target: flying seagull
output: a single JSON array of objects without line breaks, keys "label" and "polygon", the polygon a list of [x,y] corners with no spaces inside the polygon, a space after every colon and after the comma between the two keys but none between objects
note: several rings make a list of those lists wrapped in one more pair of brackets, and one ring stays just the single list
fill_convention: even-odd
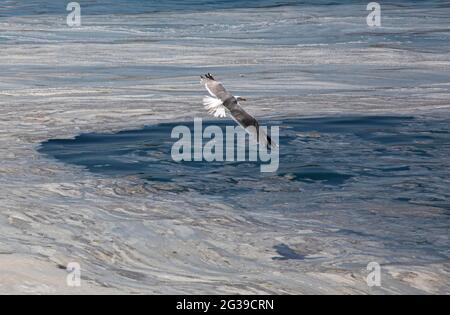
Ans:
[{"label": "flying seagull", "polygon": [[250,134],[257,139],[258,143],[264,145],[269,148],[276,145],[266,133],[260,127],[258,121],[244,110],[240,105],[239,101],[246,101],[245,98],[238,96],[234,96],[225,89],[223,85],[219,82],[209,73],[201,77],[201,83],[206,89],[211,96],[205,96],[203,99],[203,103],[209,114],[213,115],[215,117],[226,117],[228,111],[232,118]]}]

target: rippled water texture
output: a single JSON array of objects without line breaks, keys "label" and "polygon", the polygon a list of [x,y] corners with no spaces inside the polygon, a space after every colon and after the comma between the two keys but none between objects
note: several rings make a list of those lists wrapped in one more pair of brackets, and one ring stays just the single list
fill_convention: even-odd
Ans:
[{"label": "rippled water texture", "polygon": [[[0,292],[38,293],[75,292],[65,284],[67,262],[80,262],[83,272],[83,286],[78,292],[91,292],[154,293],[345,293],[448,293],[450,282],[449,150],[450,92],[450,6],[448,1],[382,1],[381,28],[367,27],[367,2],[348,1],[208,0],[169,1],[137,0],[81,0],[82,27],[69,28],[65,2],[50,0],[2,0],[0,10]],[[170,130],[179,123],[191,127],[195,116],[222,127],[233,122],[225,120],[209,121],[201,102],[206,91],[199,85],[199,74],[213,72],[232,93],[248,98],[244,108],[266,125],[280,126],[281,158],[279,170],[273,174],[261,174],[258,163],[174,163],[170,156]],[[382,288],[370,288],[366,285],[367,265],[371,260],[382,264]]]},{"label": "rippled water texture", "polygon": [[[193,123],[167,123],[150,126],[139,130],[124,131],[112,134],[84,134],[70,140],[49,140],[40,147],[41,152],[60,161],[83,167],[94,173],[110,176],[135,176],[144,179],[150,188],[178,193],[192,191],[222,199],[233,206],[237,213],[240,209],[256,213],[277,212],[292,220],[288,225],[291,230],[302,223],[314,212],[323,211],[327,217],[321,220],[322,227],[327,226],[328,221],[340,223],[341,227],[336,233],[368,242],[375,240],[383,242],[385,246],[396,253],[396,257],[388,257],[390,263],[411,255],[411,251],[420,256],[420,260],[431,262],[446,261],[444,253],[448,248],[445,241],[448,236],[450,205],[450,141],[448,120],[428,117],[374,116],[351,117],[292,118],[266,121],[266,125],[276,125],[280,127],[280,168],[275,174],[262,174],[257,162],[174,162],[171,157],[171,146],[177,140],[170,137],[172,129],[179,125],[187,125],[193,132]],[[274,247],[282,256],[272,258],[278,260],[306,258],[303,254],[296,253],[284,244]],[[234,125],[230,120],[206,122],[203,126],[220,125],[224,131],[226,125]],[[418,231],[427,231],[425,235]],[[435,240],[430,240],[431,234]]]}]

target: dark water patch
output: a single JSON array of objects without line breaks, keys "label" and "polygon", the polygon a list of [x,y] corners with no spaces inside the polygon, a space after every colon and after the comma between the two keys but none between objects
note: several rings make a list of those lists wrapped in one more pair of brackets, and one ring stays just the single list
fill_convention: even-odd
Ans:
[{"label": "dark water patch", "polygon": [[[339,192],[344,188],[354,194],[355,199],[366,198],[371,190],[370,198],[409,203],[421,198],[430,204],[430,196],[447,196],[445,178],[449,178],[450,141],[448,119],[383,116],[352,117],[290,118],[262,122],[263,126],[280,126],[280,156],[279,169],[273,173],[261,173],[262,162],[217,162],[196,161],[175,162],[171,156],[172,145],[179,139],[171,139],[173,127],[183,125],[194,131],[194,122],[166,123],[148,126],[140,130],[123,131],[112,134],[82,134],[73,139],[53,139],[41,144],[39,152],[64,162],[84,167],[94,173],[118,177],[135,176],[146,180],[151,187],[171,186],[174,192],[193,191],[209,195],[232,196],[257,192],[274,191],[292,193],[303,191],[319,192],[323,190]],[[209,126],[218,126],[223,130],[234,122],[225,120],[203,122],[203,129]],[[437,205],[447,204],[442,200],[436,200]],[[224,139],[224,155],[228,148]],[[203,145],[209,140],[203,139]]]},{"label": "dark water patch", "polygon": [[[306,3],[295,0],[285,0],[281,1],[277,0],[221,0],[217,1],[203,0],[167,0],[163,1],[149,0],[130,0],[126,1],[116,0],[97,0],[93,1],[79,1],[83,10],[83,14],[90,15],[119,14],[138,14],[179,11],[188,12],[231,9],[250,8],[273,8],[283,6],[294,6]],[[44,15],[56,14],[65,15],[67,3],[62,3],[57,1],[45,0],[12,1],[9,5],[0,7],[0,17],[5,16]],[[321,1],[321,4],[328,5],[327,1]]]},{"label": "dark water patch", "polygon": [[322,168],[316,167],[302,167],[301,171],[293,173],[281,174],[291,179],[304,182],[308,182],[321,181],[326,184],[337,185],[343,184],[344,182],[352,177],[352,175],[343,174]]},{"label": "dark water patch", "polygon": [[[314,6],[328,8],[343,6],[355,5],[355,1],[343,0],[330,1],[326,0],[232,0],[167,0],[163,1],[151,0],[130,0],[126,1],[118,0],[106,0],[84,1],[79,1],[86,14],[91,15],[116,14],[136,14],[160,12],[185,11],[204,11],[234,9],[256,8],[267,9],[281,7],[290,7],[294,6],[307,7]],[[0,17],[5,16],[11,16],[53,14],[65,14],[66,3],[50,0],[29,0],[27,1],[6,1],[7,3],[0,8]],[[442,1],[430,0],[425,1],[399,1],[386,4],[386,10],[393,9],[399,7],[404,10],[411,8],[421,9],[440,8],[449,8],[450,6]],[[366,3],[359,5],[361,11],[365,14],[365,7]]]}]

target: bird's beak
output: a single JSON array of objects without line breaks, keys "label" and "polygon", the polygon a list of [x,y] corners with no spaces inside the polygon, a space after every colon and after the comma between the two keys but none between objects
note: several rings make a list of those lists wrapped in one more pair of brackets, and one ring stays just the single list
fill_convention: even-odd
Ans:
[{"label": "bird's beak", "polygon": [[247,98],[241,97],[240,96],[240,101],[247,101]]}]

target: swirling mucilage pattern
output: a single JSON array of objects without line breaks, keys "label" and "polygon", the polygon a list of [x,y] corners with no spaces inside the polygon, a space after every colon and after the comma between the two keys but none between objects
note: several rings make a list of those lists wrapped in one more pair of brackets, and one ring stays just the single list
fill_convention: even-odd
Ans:
[{"label": "swirling mucilage pattern", "polygon": [[[244,6],[236,0],[207,5],[193,0],[189,11],[178,2],[128,1],[126,7],[113,0],[95,2],[82,9],[82,28],[70,28],[64,23],[67,12],[54,1],[6,1],[0,10],[0,264],[0,293],[44,293],[430,293],[449,293],[449,231],[448,122],[449,117],[449,6],[440,1],[407,2],[382,6],[382,28],[369,28],[365,23],[366,7],[342,1],[330,3],[253,1]],[[204,93],[198,83],[198,76],[209,71],[227,82],[228,89],[249,99],[245,108],[261,120],[280,125],[286,152],[278,174],[270,176],[235,176],[236,169],[219,166],[216,174],[209,164],[197,176],[182,178],[152,177],[151,166],[163,167],[164,152],[153,146],[163,137],[157,129],[205,116],[201,100]],[[67,287],[65,266],[70,262],[79,262],[82,268],[82,288]],[[365,279],[370,260],[382,264],[382,287],[368,288]],[[146,167],[138,172],[106,169],[112,158],[122,167],[134,157]],[[122,141],[131,147],[131,155],[101,155],[105,141],[109,141],[115,150]],[[57,158],[44,149],[61,140],[66,139],[58,149],[69,152],[79,145],[78,156]],[[134,130],[135,138],[127,137],[124,130]]]}]

